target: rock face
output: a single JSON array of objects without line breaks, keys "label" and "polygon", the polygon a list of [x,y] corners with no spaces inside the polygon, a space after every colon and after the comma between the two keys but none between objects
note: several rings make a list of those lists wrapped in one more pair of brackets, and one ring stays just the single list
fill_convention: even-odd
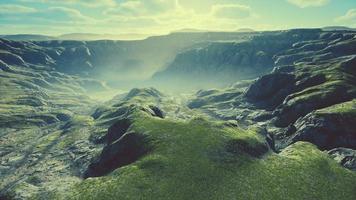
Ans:
[{"label": "rock face", "polygon": [[153,105],[149,105],[149,109],[153,112],[150,112],[152,116],[155,116],[160,118],[164,118],[165,117],[165,113],[158,107]]},{"label": "rock face", "polygon": [[336,148],[331,150],[327,152],[331,157],[343,166],[351,170],[356,171],[356,150],[345,148]]},{"label": "rock face", "polygon": [[126,133],[130,126],[131,126],[132,122],[130,119],[126,118],[125,118],[123,119],[122,119],[113,124],[108,130],[108,132],[106,136],[105,137],[105,141],[109,144],[115,141],[120,138]]},{"label": "rock face", "polygon": [[341,147],[356,149],[356,101],[352,101],[345,103],[339,104],[331,107],[313,112],[302,118],[301,118],[295,123],[296,131],[290,139],[292,142],[299,141],[307,141],[312,143],[316,145],[321,149],[325,149],[329,150],[334,148]]},{"label": "rock face", "polygon": [[293,43],[303,40],[311,40],[317,38],[321,30],[316,29],[314,30],[294,30],[283,32],[274,32],[258,35],[247,41],[239,42],[222,42],[212,43],[205,46],[200,46],[186,50],[177,55],[172,63],[167,66],[165,70],[157,73],[153,77],[154,80],[162,80],[174,83],[174,81],[184,80],[192,84],[198,81],[203,82],[199,86],[203,86],[210,81],[220,81],[221,85],[234,82],[239,79],[255,78],[255,77],[266,73],[272,69],[274,65],[274,56],[280,52],[291,48]]},{"label": "rock face", "polygon": [[[287,50],[280,52],[274,56],[275,63],[274,70],[269,74],[265,75],[258,79],[247,90],[245,94],[246,99],[253,105],[266,110],[273,110],[273,114],[274,118],[273,122],[275,126],[285,129],[285,134],[281,147],[300,140],[312,142],[322,149],[329,149],[337,147],[344,147],[355,148],[354,122],[351,107],[348,114],[342,114],[334,108],[340,106],[350,106],[356,97],[356,84],[354,80],[356,79],[354,66],[355,62],[355,32],[340,32],[336,33],[324,32],[320,32],[314,40],[296,42]],[[328,109],[333,110],[333,113],[326,113]],[[295,130],[291,132],[289,127],[294,127]],[[283,145],[286,139],[288,141],[286,145]],[[350,101],[352,102],[342,104],[342,103]]]},{"label": "rock face", "polygon": [[260,157],[267,153],[269,149],[267,145],[265,144],[258,144],[254,146],[253,146],[245,141],[243,140],[231,140],[227,142],[226,147],[226,151],[231,153],[234,154],[238,154],[245,153],[253,157]]},{"label": "rock face", "polygon": [[283,102],[286,96],[292,92],[295,81],[295,77],[293,74],[283,73],[271,73],[273,74],[266,75],[261,77],[248,88],[244,96],[249,100],[255,102],[260,102],[266,106],[264,107],[276,106]]},{"label": "rock face", "polygon": [[145,88],[143,89],[135,88],[131,90],[130,91],[125,97],[124,100],[126,100],[126,101],[136,97],[147,98],[159,98],[163,96],[163,94],[156,89],[154,88]]},{"label": "rock face", "polygon": [[137,133],[133,132],[127,132],[118,139],[118,140],[111,143],[105,146],[98,160],[91,164],[89,166],[87,170],[84,175],[84,178],[92,177],[96,177],[105,175],[117,168],[130,164],[149,152],[152,147],[149,146],[148,140],[149,140],[147,135]]}]

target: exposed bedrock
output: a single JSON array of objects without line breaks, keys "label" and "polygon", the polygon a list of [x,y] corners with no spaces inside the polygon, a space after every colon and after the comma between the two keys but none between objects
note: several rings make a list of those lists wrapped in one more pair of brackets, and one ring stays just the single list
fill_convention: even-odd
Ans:
[{"label": "exposed bedrock", "polygon": [[[142,156],[148,153],[152,148],[149,137],[143,133],[138,133],[130,130],[130,128],[134,122],[131,117],[127,117],[119,120],[112,124],[108,129],[107,134],[100,141],[105,142],[105,146],[102,151],[100,155],[90,164],[84,174],[84,178],[92,177],[96,177],[105,175],[120,167],[130,164],[134,162]],[[135,112],[132,110],[128,110],[128,112]]]}]

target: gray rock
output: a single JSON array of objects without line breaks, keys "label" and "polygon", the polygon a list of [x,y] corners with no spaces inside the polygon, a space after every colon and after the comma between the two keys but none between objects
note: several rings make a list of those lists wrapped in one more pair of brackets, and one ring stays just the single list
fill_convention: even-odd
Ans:
[{"label": "gray rock", "polygon": [[335,160],[343,166],[351,170],[356,171],[356,150],[352,149],[344,148],[336,148],[329,151],[328,152],[329,155]]},{"label": "gray rock", "polygon": [[258,106],[263,108],[272,109],[283,102],[284,99],[293,91],[295,82],[295,77],[293,74],[285,73],[273,73],[263,76],[258,79],[252,84],[250,86],[245,92],[245,96],[249,102],[251,102]]},{"label": "gray rock", "polygon": [[85,178],[92,177],[96,177],[105,175],[120,167],[127,165],[136,161],[137,159],[146,154],[152,149],[149,142],[150,139],[147,135],[134,132],[128,132],[123,135],[120,139],[113,143],[106,146],[103,150],[97,161],[90,164],[87,170],[84,175]]},{"label": "gray rock", "polygon": [[150,105],[149,107],[151,111],[152,109],[152,116],[157,116],[155,117],[163,118],[165,117],[165,113],[158,107],[153,105]]},{"label": "gray rock", "polygon": [[291,136],[290,142],[303,141],[307,141],[312,143],[316,145],[321,149],[331,149],[339,147],[356,148],[356,118],[353,116],[349,116],[345,115],[336,113],[321,115],[315,113],[311,113],[306,116],[298,120],[295,124],[296,129],[297,129],[296,133]]},{"label": "gray rock", "polygon": [[109,144],[116,141],[118,139],[122,137],[127,131],[130,127],[132,123],[132,120],[128,119],[129,118],[125,118],[119,120],[111,126],[110,127],[108,130],[108,132],[105,137],[104,140]]}]

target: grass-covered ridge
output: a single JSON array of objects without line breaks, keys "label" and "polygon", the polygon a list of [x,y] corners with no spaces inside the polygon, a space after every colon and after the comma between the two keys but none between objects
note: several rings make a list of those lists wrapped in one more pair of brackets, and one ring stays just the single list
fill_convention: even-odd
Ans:
[{"label": "grass-covered ridge", "polygon": [[[245,149],[257,150],[261,146],[266,145],[263,137],[254,130],[246,130],[230,127],[217,122],[209,122],[201,118],[192,120],[188,122],[166,120],[144,115],[135,115],[134,126],[130,130],[147,134],[154,148],[150,153],[131,164],[120,168],[106,176],[95,178],[90,178],[74,186],[69,193],[57,194],[57,198],[86,199],[352,199],[356,198],[355,186],[356,180],[355,174],[339,166],[325,154],[311,144],[299,142],[289,147],[280,154],[268,153],[262,154],[258,157],[252,156]],[[234,146],[232,151],[229,145],[233,141],[243,141]]]},{"label": "grass-covered ridge", "polygon": [[327,114],[338,114],[344,116],[346,116],[352,118],[356,118],[356,101],[354,98],[354,100],[347,102],[338,104],[316,111],[316,114],[320,115]]}]

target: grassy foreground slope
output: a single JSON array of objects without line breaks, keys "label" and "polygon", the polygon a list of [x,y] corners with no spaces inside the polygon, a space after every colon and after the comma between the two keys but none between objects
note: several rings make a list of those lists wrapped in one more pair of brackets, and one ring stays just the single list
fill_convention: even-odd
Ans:
[{"label": "grassy foreground slope", "polygon": [[145,145],[152,147],[150,152],[132,164],[119,168],[106,176],[95,178],[89,178],[74,186],[69,193],[61,194],[56,194],[56,198],[85,199],[356,199],[356,174],[341,167],[324,153],[311,144],[302,142],[296,143],[287,148],[280,154],[276,154],[269,151],[262,135],[258,133],[258,129],[245,130],[217,122],[209,122],[203,119],[199,118],[188,121],[173,121],[154,117],[141,113],[135,113],[134,121],[129,131],[145,134],[149,139]]}]

